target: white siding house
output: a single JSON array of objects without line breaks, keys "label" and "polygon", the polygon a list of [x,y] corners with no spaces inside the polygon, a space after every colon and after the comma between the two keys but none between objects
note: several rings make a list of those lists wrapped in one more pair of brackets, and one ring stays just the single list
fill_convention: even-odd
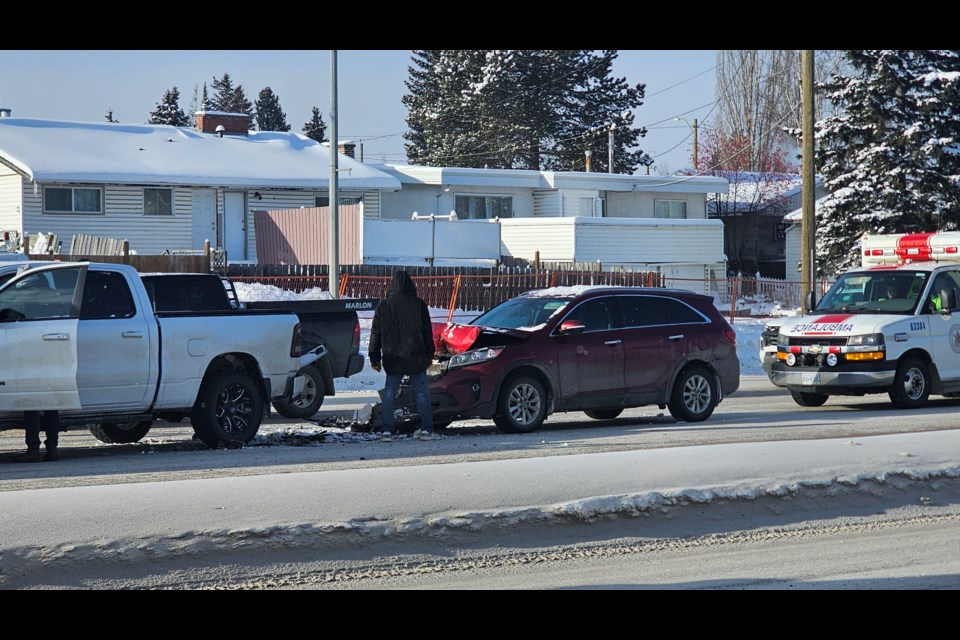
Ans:
[{"label": "white siding house", "polygon": [[689,289],[702,287],[707,278],[724,277],[723,223],[715,219],[675,220],[579,217],[557,217],[549,219],[506,219],[500,221],[501,232],[500,236],[504,254],[532,261],[579,263],[600,263],[603,270],[618,269],[637,271],[652,271],[666,275],[668,286]]},{"label": "white siding house", "polygon": [[[68,250],[71,236],[83,234],[127,239],[132,250],[142,254],[156,254],[179,249],[202,249],[206,239],[215,247],[226,249],[230,261],[256,261],[253,210],[315,207],[319,198],[328,196],[330,148],[299,134],[249,131],[249,118],[242,114],[197,112],[197,129],[155,125],[68,122],[0,117],[0,229],[26,234],[56,233]],[[343,154],[338,154],[338,188],[341,198],[401,188],[398,180]],[[225,129],[225,134],[214,133],[219,124]]]}]

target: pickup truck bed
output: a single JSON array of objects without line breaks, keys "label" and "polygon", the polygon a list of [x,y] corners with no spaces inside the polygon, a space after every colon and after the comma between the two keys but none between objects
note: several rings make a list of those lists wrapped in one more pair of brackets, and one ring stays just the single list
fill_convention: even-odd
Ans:
[{"label": "pickup truck bed", "polygon": [[161,273],[142,276],[157,312],[176,310],[206,311],[242,308],[250,312],[274,312],[283,311],[295,313],[300,323],[304,352],[320,346],[326,347],[326,354],[301,372],[306,378],[305,390],[297,399],[273,401],[273,408],[284,417],[298,419],[307,418],[319,411],[325,397],[335,395],[334,379],[350,377],[363,370],[364,360],[359,352],[360,334],[358,311],[374,311],[379,299],[283,300],[261,300],[241,302],[231,279],[212,273],[204,274]]}]

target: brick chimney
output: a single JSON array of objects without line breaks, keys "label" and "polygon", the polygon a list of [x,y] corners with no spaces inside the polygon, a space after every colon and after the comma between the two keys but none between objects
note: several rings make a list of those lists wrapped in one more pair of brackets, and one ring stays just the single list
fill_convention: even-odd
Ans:
[{"label": "brick chimney", "polygon": [[205,133],[215,133],[218,126],[222,126],[225,134],[235,134],[247,135],[251,126],[251,118],[247,114],[212,111],[197,111],[195,115],[195,126],[198,131]]},{"label": "brick chimney", "polygon": [[355,152],[356,144],[351,141],[341,141],[338,145],[338,152],[347,156],[351,158],[355,158]]}]

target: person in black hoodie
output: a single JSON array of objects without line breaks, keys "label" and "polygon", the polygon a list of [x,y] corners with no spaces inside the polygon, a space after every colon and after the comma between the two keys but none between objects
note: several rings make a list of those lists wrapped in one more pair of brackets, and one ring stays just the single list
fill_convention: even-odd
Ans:
[{"label": "person in black hoodie", "polygon": [[428,308],[425,302],[417,296],[415,284],[406,270],[399,270],[394,273],[385,299],[378,305],[372,322],[368,351],[371,366],[377,371],[385,370],[386,380],[383,395],[381,418],[382,427],[381,440],[390,440],[396,429],[394,410],[395,399],[403,377],[408,376],[415,395],[416,405],[421,421],[421,427],[415,434],[421,439],[435,439],[433,420],[426,373],[434,355],[433,332]]}]

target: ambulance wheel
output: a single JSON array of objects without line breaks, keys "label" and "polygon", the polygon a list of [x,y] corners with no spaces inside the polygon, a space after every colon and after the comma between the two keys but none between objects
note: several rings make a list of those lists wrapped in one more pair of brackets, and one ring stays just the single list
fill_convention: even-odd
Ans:
[{"label": "ambulance wheel", "polygon": [[920,359],[916,357],[909,357],[902,360],[898,365],[894,382],[889,391],[889,397],[895,406],[902,409],[919,408],[926,405],[930,393],[931,381],[928,366]]},{"label": "ambulance wheel", "polygon": [[829,397],[827,394],[823,394],[807,392],[791,391],[791,395],[793,399],[798,405],[806,407],[818,407],[823,405]]}]

